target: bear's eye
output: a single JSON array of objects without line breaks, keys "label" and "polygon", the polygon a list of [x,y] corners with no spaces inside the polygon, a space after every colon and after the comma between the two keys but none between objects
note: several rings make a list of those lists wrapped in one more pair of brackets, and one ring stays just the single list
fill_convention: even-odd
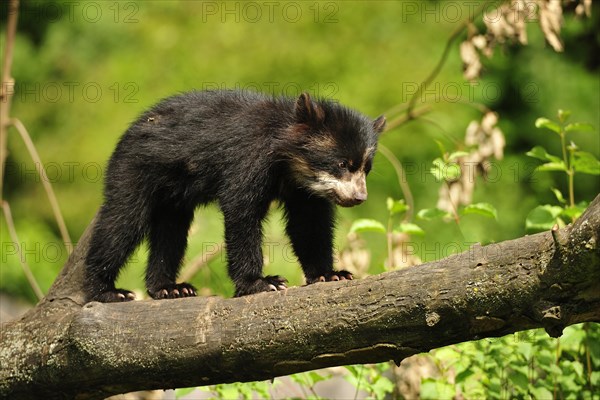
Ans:
[{"label": "bear's eye", "polygon": [[338,167],[341,169],[347,169],[348,167],[348,162],[344,160],[343,160],[338,163]]}]

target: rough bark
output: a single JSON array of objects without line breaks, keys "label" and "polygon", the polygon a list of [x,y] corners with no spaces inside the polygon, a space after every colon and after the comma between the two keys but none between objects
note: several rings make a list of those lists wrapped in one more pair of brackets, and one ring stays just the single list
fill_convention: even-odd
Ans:
[{"label": "rough bark", "polygon": [[586,321],[600,322],[600,199],[599,195],[576,223],[565,228],[486,246],[475,246],[466,252],[419,266],[353,281],[324,283],[233,299],[215,297],[157,301],[141,301],[119,304],[84,303],[81,291],[82,274],[89,236],[87,231],[46,297],[20,320],[3,325],[0,341],[0,397],[21,398],[100,398],[113,394],[144,389],[184,387],[239,381],[263,380],[283,375],[330,366],[393,360],[397,362],[410,355],[450,344],[542,327],[552,336],[559,336],[565,326]]}]

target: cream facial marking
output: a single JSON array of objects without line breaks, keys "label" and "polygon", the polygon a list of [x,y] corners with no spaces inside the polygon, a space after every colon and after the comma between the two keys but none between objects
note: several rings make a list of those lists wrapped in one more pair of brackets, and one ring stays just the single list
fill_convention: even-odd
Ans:
[{"label": "cream facial marking", "polygon": [[317,194],[332,194],[337,204],[348,207],[359,204],[367,199],[366,176],[363,170],[356,171],[358,172],[345,174],[341,180],[326,172],[319,172],[316,176],[316,180],[310,184],[310,189]]}]

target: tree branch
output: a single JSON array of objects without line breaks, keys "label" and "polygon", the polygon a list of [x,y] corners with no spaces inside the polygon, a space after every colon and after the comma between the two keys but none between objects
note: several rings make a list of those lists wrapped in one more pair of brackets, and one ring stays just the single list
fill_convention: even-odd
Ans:
[{"label": "tree branch", "polygon": [[413,113],[416,103],[423,92],[433,81],[440,72],[448,58],[450,50],[455,40],[458,39],[465,29],[467,29],[469,25],[473,23],[474,18],[485,11],[490,5],[497,3],[500,0],[492,0],[484,3],[479,6],[472,15],[471,15],[456,28],[447,40],[442,54],[437,64],[427,77],[421,83],[417,91],[413,94],[408,103],[407,114],[408,118],[411,119],[416,117]]},{"label": "tree branch", "polygon": [[119,304],[83,303],[80,288],[90,231],[86,232],[47,297],[19,321],[3,325],[0,343],[0,397],[21,398],[101,398],[111,394],[143,389],[183,387],[240,381],[262,380],[298,372],[331,366],[392,360],[398,362],[409,355],[460,342],[504,335],[523,330],[542,327],[552,336],[559,336],[565,326],[586,321],[600,321],[600,199],[599,195],[575,224],[553,232],[546,232],[486,246],[477,245],[466,252],[423,265],[352,281],[323,283],[276,292],[231,299],[217,297],[154,301],[139,301]]}]

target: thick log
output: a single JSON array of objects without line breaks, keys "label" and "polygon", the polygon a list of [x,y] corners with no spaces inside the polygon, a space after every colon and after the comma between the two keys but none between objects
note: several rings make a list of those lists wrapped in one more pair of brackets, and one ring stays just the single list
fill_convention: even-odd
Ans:
[{"label": "thick log", "polygon": [[47,296],[20,320],[3,325],[0,341],[0,396],[10,398],[98,398],[134,390],[196,386],[228,382],[261,380],[330,366],[400,360],[410,355],[451,344],[541,327],[552,336],[559,336],[565,326],[586,321],[600,322],[600,199],[599,195],[575,224],[561,229],[485,246],[476,245],[466,252],[423,265],[352,281],[322,283],[275,292],[231,299],[215,297],[156,301],[139,301],[120,304],[83,303],[81,284],[89,236],[86,232]]}]

